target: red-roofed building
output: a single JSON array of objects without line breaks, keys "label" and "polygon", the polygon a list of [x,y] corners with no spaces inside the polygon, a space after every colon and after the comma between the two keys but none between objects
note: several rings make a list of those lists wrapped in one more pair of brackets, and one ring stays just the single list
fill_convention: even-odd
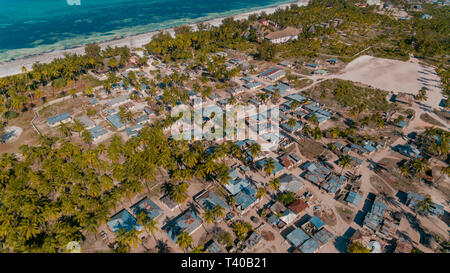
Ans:
[{"label": "red-roofed building", "polygon": [[308,208],[308,204],[305,203],[302,199],[298,199],[290,205],[287,207],[296,214],[298,215],[299,214],[307,208]]}]

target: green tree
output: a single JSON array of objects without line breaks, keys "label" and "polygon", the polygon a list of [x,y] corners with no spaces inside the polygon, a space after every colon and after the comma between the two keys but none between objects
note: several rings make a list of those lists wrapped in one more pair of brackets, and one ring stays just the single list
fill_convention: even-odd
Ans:
[{"label": "green tree", "polygon": [[278,178],[274,178],[269,181],[269,185],[272,189],[272,190],[276,192],[277,191],[279,190],[280,184],[280,179]]},{"label": "green tree", "polygon": [[266,174],[269,175],[273,174],[274,171],[276,167],[275,165],[275,161],[271,158],[270,157],[264,162],[263,167],[263,168]]},{"label": "green tree", "polygon": [[347,252],[350,253],[370,253],[371,251],[372,250],[368,248],[363,245],[362,243],[355,241],[348,245]]},{"label": "green tree", "polygon": [[177,243],[184,252],[186,252],[186,250],[192,246],[193,240],[191,236],[187,232],[183,231],[177,236]]}]

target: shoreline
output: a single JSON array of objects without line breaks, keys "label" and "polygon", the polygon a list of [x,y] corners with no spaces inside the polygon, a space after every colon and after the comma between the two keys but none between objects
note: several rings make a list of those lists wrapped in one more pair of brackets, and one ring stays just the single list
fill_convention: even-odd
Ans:
[{"label": "shoreline", "polygon": [[[21,68],[25,67],[29,70],[31,70],[32,65],[37,62],[42,63],[49,63],[55,59],[64,57],[64,54],[84,54],[84,45],[82,46],[66,49],[61,49],[30,56],[22,57],[22,58],[9,61],[0,61],[0,77],[4,77],[22,73]],[[114,47],[128,46],[130,48],[136,48],[141,47],[151,41],[153,36],[162,31],[174,34],[174,27],[168,27],[143,33],[101,42],[97,44],[103,49],[109,46]],[[279,8],[284,8],[289,6],[292,4],[296,4],[299,6],[304,6],[308,4],[310,0],[296,0],[288,3],[280,4],[270,7],[266,7],[252,11],[212,19],[195,21],[195,22],[187,24],[182,24],[193,27],[194,32],[196,29],[196,24],[201,22],[213,26],[220,26],[223,19],[232,17],[237,20],[247,19],[250,15],[264,12],[268,14],[272,14]]]}]

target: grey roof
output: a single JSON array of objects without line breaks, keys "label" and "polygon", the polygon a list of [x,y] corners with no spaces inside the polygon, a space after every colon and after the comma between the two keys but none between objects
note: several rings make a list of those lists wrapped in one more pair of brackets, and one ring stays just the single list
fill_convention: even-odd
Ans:
[{"label": "grey roof", "polygon": [[146,114],[144,114],[135,119],[135,122],[138,123],[142,123],[149,120],[149,116]]},{"label": "grey roof", "polygon": [[285,174],[280,177],[280,185],[279,190],[282,191],[289,191],[295,193],[299,191],[304,185],[304,184],[299,178],[292,174]]},{"label": "grey roof", "polygon": [[371,212],[383,218],[386,211],[387,207],[387,203],[386,205],[378,195],[375,199],[375,200],[372,207]]},{"label": "grey roof", "polygon": [[353,204],[353,205],[358,206],[361,200],[362,200],[362,196],[357,193],[353,191],[350,191],[347,196],[345,200],[346,201]]},{"label": "grey roof", "polygon": [[310,236],[304,232],[301,228],[296,228],[286,236],[286,239],[292,244],[296,247],[300,246],[301,244],[310,238]]},{"label": "grey roof", "polygon": [[114,106],[114,105],[122,103],[128,100],[129,99],[129,95],[127,94],[123,95],[122,95],[118,97],[112,99],[107,102],[108,105],[110,106]]},{"label": "grey roof", "polygon": [[262,238],[262,237],[259,233],[255,232],[253,232],[246,241],[245,243],[250,249],[254,247],[259,243],[261,242]]},{"label": "grey roof", "polygon": [[134,136],[138,135],[138,133],[143,127],[143,125],[142,124],[138,124],[134,126],[132,126],[126,129],[126,132],[128,136]]},{"label": "grey roof", "polygon": [[84,126],[84,127],[90,129],[88,128],[95,127],[95,123],[86,115],[83,115],[76,118],[76,119],[81,122]]},{"label": "grey roof", "polygon": [[375,231],[377,230],[383,219],[377,215],[370,212],[365,216],[365,218],[363,224],[369,228]]},{"label": "grey roof", "polygon": [[322,228],[313,235],[315,239],[317,239],[318,242],[323,245],[334,238],[334,235],[325,228]]},{"label": "grey roof", "polygon": [[[121,120],[121,119],[118,114],[118,113],[110,115],[106,118],[116,129],[120,129],[124,127],[125,125]],[[126,122],[127,124],[127,121]]]},{"label": "grey roof", "polygon": [[95,139],[107,133],[108,131],[105,129],[100,125],[98,126],[97,126],[88,130],[90,133],[93,139]]},{"label": "grey roof", "polygon": [[306,101],[306,97],[303,96],[299,94],[293,94],[283,97],[289,100],[293,100],[296,101],[300,103],[304,101],[305,99]]},{"label": "grey roof", "polygon": [[320,248],[320,244],[319,243],[316,239],[312,238],[311,238],[307,240],[299,247],[299,250],[303,253],[313,253],[316,251]]},{"label": "grey roof", "polygon": [[199,196],[195,198],[197,203],[201,206],[204,210],[213,209],[218,205],[225,209],[230,209],[230,207],[221,199],[213,192],[207,191],[206,191]]},{"label": "grey roof", "polygon": [[206,251],[210,253],[225,253],[225,252],[222,248],[216,241],[212,240],[208,245],[206,248]]}]

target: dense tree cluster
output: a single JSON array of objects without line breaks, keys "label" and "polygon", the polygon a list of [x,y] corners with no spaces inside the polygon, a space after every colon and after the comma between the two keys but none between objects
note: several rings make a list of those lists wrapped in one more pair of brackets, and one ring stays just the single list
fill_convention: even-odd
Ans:
[{"label": "dense tree cluster", "polygon": [[61,251],[69,241],[82,239],[89,232],[95,232],[99,225],[105,222],[123,198],[130,198],[158,181],[160,175],[166,171],[174,183],[171,187],[170,196],[178,203],[184,202],[183,196],[187,185],[183,182],[198,178],[225,184],[229,179],[229,169],[220,159],[240,152],[239,148],[229,141],[216,147],[212,154],[207,153],[203,143],[197,142],[190,145],[184,141],[178,141],[166,138],[160,125],[149,128],[144,128],[138,137],[123,142],[120,137],[114,136],[110,144],[106,146],[101,144],[92,149],[82,148],[63,139],[42,137],[40,145],[34,147],[25,145],[20,148],[21,156],[4,153],[0,159],[0,247],[3,251],[26,252],[52,252]]}]

